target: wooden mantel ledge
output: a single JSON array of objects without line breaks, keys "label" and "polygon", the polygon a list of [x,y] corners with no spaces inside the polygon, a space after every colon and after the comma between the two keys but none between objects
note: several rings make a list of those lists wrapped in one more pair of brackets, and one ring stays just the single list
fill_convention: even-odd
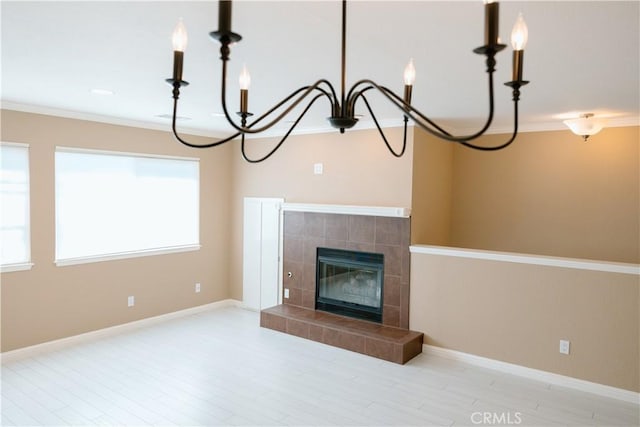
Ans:
[{"label": "wooden mantel ledge", "polygon": [[363,206],[349,205],[317,204],[301,203],[283,203],[282,206],[283,211],[307,212],[314,213],[329,213],[334,214],[357,215],[406,218],[410,217],[411,213],[411,209],[402,207]]}]

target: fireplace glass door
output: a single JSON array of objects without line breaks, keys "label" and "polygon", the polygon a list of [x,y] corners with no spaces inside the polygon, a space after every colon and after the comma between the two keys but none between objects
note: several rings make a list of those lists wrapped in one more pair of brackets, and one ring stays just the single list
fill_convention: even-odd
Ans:
[{"label": "fireplace glass door", "polygon": [[341,250],[326,248],[318,248],[317,257],[316,300],[316,309],[378,322],[382,322],[383,292],[384,262],[382,254]]}]

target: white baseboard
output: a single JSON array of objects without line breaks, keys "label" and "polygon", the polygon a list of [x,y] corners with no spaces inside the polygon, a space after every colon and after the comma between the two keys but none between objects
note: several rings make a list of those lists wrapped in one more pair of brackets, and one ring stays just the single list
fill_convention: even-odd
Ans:
[{"label": "white baseboard", "polygon": [[[429,354],[527,378],[545,382],[553,385],[570,388],[632,403],[640,404],[640,393],[591,382],[562,375],[474,355],[444,348],[423,344],[423,353]],[[36,355],[43,352],[57,350],[68,346],[109,336],[174,319],[226,307],[234,307],[245,308],[241,301],[230,299],[226,299],[212,303],[177,311],[101,329],[2,353],[1,362],[9,362]]]},{"label": "white baseboard", "polygon": [[423,344],[423,353],[463,362],[486,368],[548,383],[553,385],[570,388],[602,396],[616,399],[640,405],[640,393],[591,382],[584,380],[544,371],[496,360],[431,345]]},{"label": "white baseboard", "polygon": [[43,352],[57,350],[72,345],[97,339],[148,326],[169,320],[225,307],[242,307],[242,302],[232,299],[226,299],[220,301],[189,308],[156,316],[142,319],[89,332],[18,349],[1,353],[1,359],[2,363],[9,362],[36,355]]}]

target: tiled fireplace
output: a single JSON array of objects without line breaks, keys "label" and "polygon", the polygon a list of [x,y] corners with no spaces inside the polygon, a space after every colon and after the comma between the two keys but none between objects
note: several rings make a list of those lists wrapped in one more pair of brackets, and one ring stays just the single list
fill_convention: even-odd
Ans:
[{"label": "tiled fireplace", "polygon": [[[307,209],[303,206],[292,205],[284,210],[283,287],[289,298],[283,298],[283,305],[263,311],[261,318],[262,326],[268,327],[334,345],[342,341],[341,347],[401,363],[421,352],[422,334],[409,331],[410,219],[401,209],[397,215],[395,208],[381,208],[382,215],[375,209],[361,209],[349,207],[332,212],[329,208],[316,209],[314,205]],[[382,310],[381,319],[357,320],[316,310],[316,267],[318,248],[331,254],[345,251],[354,251],[372,259],[382,259],[383,282],[381,300]],[[349,291],[359,281],[369,281],[352,276],[350,284],[341,285]],[[381,357],[380,351],[386,352],[388,357]],[[319,310],[324,308],[320,303]]]},{"label": "tiled fireplace", "polygon": [[316,286],[316,256],[318,247],[353,250],[371,253],[380,253],[384,255],[384,303],[382,324],[408,329],[410,255],[410,218],[306,212],[284,211],[284,266],[283,287],[289,290],[289,299],[283,299],[284,303],[311,309],[315,309]]}]

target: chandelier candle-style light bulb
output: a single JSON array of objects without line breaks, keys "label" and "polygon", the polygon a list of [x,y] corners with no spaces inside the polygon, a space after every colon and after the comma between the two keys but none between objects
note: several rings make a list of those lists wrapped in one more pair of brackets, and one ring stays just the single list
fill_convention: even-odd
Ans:
[{"label": "chandelier candle-style light bulb", "polygon": [[250,75],[246,66],[247,65],[243,65],[243,67],[239,76],[240,96],[240,113],[246,114],[248,111],[248,91],[250,84],[251,80]]},{"label": "chandelier candle-style light bulb", "polygon": [[485,46],[493,46],[499,44],[499,3],[492,0],[484,0],[485,6]]},{"label": "chandelier candle-style light bulb", "polygon": [[403,77],[405,86],[404,87],[404,102],[409,105],[411,102],[412,91],[412,87],[415,81],[416,75],[416,71],[414,63],[413,58],[411,58],[405,68]]},{"label": "chandelier candle-style light bulb", "polygon": [[526,46],[528,39],[528,29],[523,17],[522,13],[519,13],[511,33],[511,43],[514,50],[523,50]]},{"label": "chandelier candle-style light bulb", "polygon": [[172,33],[172,42],[174,53],[174,58],[173,79],[176,81],[182,81],[183,64],[184,52],[186,50],[188,39],[187,32],[181,17]]},{"label": "chandelier candle-style light bulb", "polygon": [[173,32],[172,37],[172,43],[174,51],[179,51],[184,52],[186,49],[188,41],[188,37],[186,29],[183,22],[182,18],[180,18]]},{"label": "chandelier candle-style light bulb", "polygon": [[528,29],[521,13],[520,13],[512,30],[511,37],[511,43],[514,50],[513,53],[513,68],[512,81],[522,81],[523,67],[523,59],[524,49],[528,40]]},{"label": "chandelier candle-style light bulb", "polygon": [[248,90],[251,82],[251,78],[247,68],[244,64],[243,67],[239,76],[239,83],[240,89],[244,90]]},{"label": "chandelier candle-style light bulb", "polygon": [[407,64],[404,70],[404,76],[403,74],[405,86],[406,85],[410,86],[414,84],[416,76],[416,71],[413,58],[411,58]]}]

